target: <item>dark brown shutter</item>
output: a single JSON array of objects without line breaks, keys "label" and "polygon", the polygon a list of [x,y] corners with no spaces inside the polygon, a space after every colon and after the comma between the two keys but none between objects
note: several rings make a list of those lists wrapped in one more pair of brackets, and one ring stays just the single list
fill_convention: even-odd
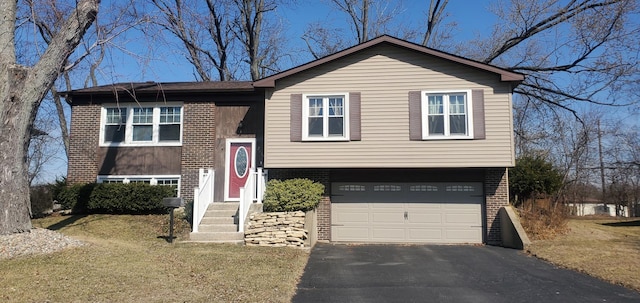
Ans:
[{"label": "dark brown shutter", "polygon": [[422,140],[422,125],[421,102],[421,91],[409,91],[408,95],[409,103],[409,134],[410,140]]},{"label": "dark brown shutter", "polygon": [[349,95],[349,117],[350,141],[361,141],[361,92],[350,92]]},{"label": "dark brown shutter", "polygon": [[484,91],[481,89],[477,90],[472,90],[472,95],[473,117],[473,127],[474,139],[486,139],[485,130],[485,124],[484,101]]},{"label": "dark brown shutter", "polygon": [[295,142],[302,142],[302,94],[291,94],[290,97],[290,141]]}]

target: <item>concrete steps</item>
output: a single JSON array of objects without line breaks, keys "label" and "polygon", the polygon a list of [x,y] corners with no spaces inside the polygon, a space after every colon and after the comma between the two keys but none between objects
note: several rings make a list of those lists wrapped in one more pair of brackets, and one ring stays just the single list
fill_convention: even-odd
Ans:
[{"label": "concrete steps", "polygon": [[244,242],[244,233],[238,232],[238,215],[239,203],[229,202],[215,202],[210,204],[198,228],[200,232],[194,233],[190,233],[190,240],[196,242],[232,243],[240,244]]}]

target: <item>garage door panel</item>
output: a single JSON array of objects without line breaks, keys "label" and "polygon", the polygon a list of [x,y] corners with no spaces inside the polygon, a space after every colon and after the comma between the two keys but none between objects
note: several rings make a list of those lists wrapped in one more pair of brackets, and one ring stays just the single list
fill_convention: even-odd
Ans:
[{"label": "garage door panel", "polygon": [[332,238],[341,239],[343,241],[366,242],[370,237],[370,228],[366,227],[367,226],[358,227],[336,226],[332,226]]},{"label": "garage door panel", "polygon": [[468,214],[446,214],[445,217],[444,224],[449,225],[455,226],[456,225],[462,225],[466,224],[471,226],[473,225],[477,225],[478,222],[480,222],[480,218],[479,214],[475,213],[470,213]]},{"label": "garage door panel", "polygon": [[444,238],[446,239],[447,243],[480,243],[482,242],[477,240],[482,238],[481,228],[469,229],[452,229],[448,228],[450,229],[446,229]]},{"label": "garage door panel", "polygon": [[386,225],[389,224],[404,225],[404,222],[402,222],[403,214],[401,213],[388,212],[388,213],[381,212],[379,213],[374,213],[370,215],[371,221],[371,223],[376,225],[378,224],[382,224]]},{"label": "garage door panel", "polygon": [[482,183],[372,183],[332,183],[332,241],[407,243],[482,243],[482,206],[483,202]]},{"label": "garage door panel", "polygon": [[434,227],[428,228],[420,227],[422,228],[407,228],[407,242],[428,242],[435,243],[440,242],[443,236],[442,228],[438,227]]},{"label": "garage door panel", "polygon": [[408,211],[407,220],[406,224],[438,224],[438,225],[443,223],[442,216],[441,214],[437,213],[413,213]]},{"label": "garage door panel", "polygon": [[353,223],[363,223],[368,224],[369,222],[369,215],[364,208],[364,212],[358,213],[352,213],[340,212],[336,214],[334,222],[340,224],[342,224],[346,222]]},{"label": "garage door panel", "polygon": [[404,239],[405,228],[401,226],[399,227],[379,226],[371,229],[371,239],[375,242],[390,242],[403,241]]}]

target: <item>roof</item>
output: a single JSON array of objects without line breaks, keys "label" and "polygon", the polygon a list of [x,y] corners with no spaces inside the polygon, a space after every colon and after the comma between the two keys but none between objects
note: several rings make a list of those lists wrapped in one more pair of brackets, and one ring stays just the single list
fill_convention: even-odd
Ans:
[{"label": "roof", "polygon": [[389,44],[419,52],[482,70],[496,74],[500,76],[501,81],[508,82],[520,82],[524,80],[524,75],[481,62],[468,59],[458,56],[433,49],[417,44],[386,35],[384,35],[368,41],[316,60],[290,69],[268,77],[258,80],[253,83],[253,87],[275,87],[275,82],[280,79],[302,72],[320,65],[334,61],[380,44]]},{"label": "roof", "polygon": [[241,92],[243,91],[250,92],[255,90],[251,81],[217,81],[195,82],[157,82],[150,81],[146,82],[139,82],[119,83],[92,87],[62,92],[58,93],[64,96],[79,95],[91,95],[112,94],[116,92],[133,94],[136,93],[170,93],[174,92],[185,93],[199,93],[222,92]]}]

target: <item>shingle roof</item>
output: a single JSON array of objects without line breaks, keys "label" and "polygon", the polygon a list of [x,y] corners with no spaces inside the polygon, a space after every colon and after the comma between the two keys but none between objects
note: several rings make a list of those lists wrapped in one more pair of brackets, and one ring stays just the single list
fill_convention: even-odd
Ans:
[{"label": "shingle roof", "polygon": [[251,81],[218,81],[196,82],[150,82],[140,82],[118,83],[73,90],[59,93],[64,96],[75,95],[87,95],[112,94],[116,92],[139,93],[157,93],[159,92],[168,93],[176,92],[185,93],[230,92],[255,91]]}]

